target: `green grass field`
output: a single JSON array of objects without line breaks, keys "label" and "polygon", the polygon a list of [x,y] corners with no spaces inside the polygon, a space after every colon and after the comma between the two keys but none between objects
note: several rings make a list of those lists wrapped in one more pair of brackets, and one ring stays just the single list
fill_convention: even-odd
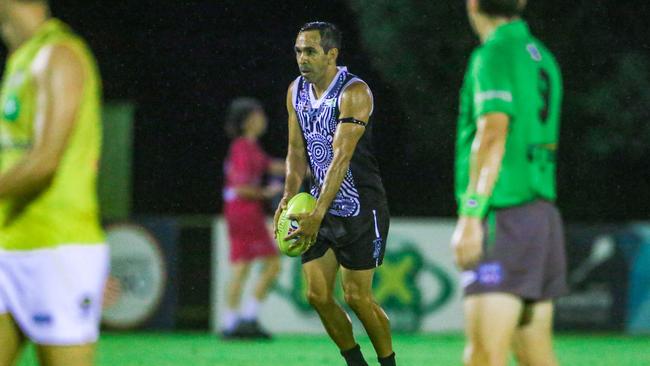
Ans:
[{"label": "green grass field", "polygon": [[[344,362],[331,342],[324,336],[280,336],[271,341],[260,342],[232,341],[226,342],[206,333],[137,333],[123,334],[107,333],[101,337],[98,354],[98,366],[165,366],[169,365],[206,366],[306,366],[324,365],[344,366]],[[613,335],[559,335],[556,342],[556,348],[561,364],[568,366],[650,366],[650,337],[629,337]],[[464,339],[459,335],[396,335],[394,341],[399,366],[458,366]],[[370,365],[378,365],[368,338],[361,338],[360,343]],[[19,366],[37,365],[33,349],[29,346],[23,356]]]}]

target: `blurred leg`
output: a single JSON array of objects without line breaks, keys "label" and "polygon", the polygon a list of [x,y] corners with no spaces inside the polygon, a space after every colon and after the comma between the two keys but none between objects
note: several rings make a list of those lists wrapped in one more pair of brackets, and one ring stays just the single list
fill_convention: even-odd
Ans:
[{"label": "blurred leg", "polygon": [[317,311],[328,334],[341,350],[348,350],[357,346],[352,333],[352,325],[349,317],[341,307],[334,299],[333,290],[339,265],[332,250],[330,248],[322,257],[303,264],[303,270],[306,277],[308,289],[307,297],[309,302]]},{"label": "blurred leg", "polygon": [[243,287],[245,281],[248,276],[250,269],[250,262],[245,262],[236,262],[231,265],[231,277],[230,282],[228,285],[227,301],[227,305],[229,309],[234,310],[238,309],[240,304]]},{"label": "blurred leg", "polygon": [[467,328],[467,343],[465,351],[466,364],[473,366],[506,366],[514,332],[519,320],[522,309],[522,303],[520,299],[512,295],[503,293],[490,293],[486,294],[468,296],[465,301],[465,316],[468,321]]},{"label": "blurred leg", "polygon": [[222,328],[226,337],[234,336],[237,328],[240,323],[240,318],[239,311],[244,284],[249,273],[250,269],[250,262],[243,262],[236,262],[231,264],[231,277],[227,286],[226,304],[227,308],[223,315],[222,322]]},{"label": "blurred leg", "polygon": [[90,344],[73,346],[51,346],[37,345],[37,351],[38,357],[42,366],[92,366],[94,363],[95,343]]},{"label": "blurred leg", "polygon": [[267,257],[262,260],[263,265],[260,277],[255,288],[255,292],[254,295],[257,300],[261,301],[265,299],[270,289],[274,283],[280,271],[280,260],[279,256],[273,256],[271,257]]},{"label": "blurred leg", "polygon": [[22,334],[9,313],[0,314],[0,366],[12,366],[15,364],[21,348],[24,342],[24,338]]},{"label": "blurred leg", "polygon": [[262,259],[262,267],[261,272],[256,284],[253,296],[244,302],[241,308],[240,315],[243,325],[242,329],[246,332],[248,337],[253,338],[268,339],[272,336],[265,330],[261,326],[258,322],[259,311],[261,303],[266,297],[269,291],[276,279],[280,269],[280,260],[278,256],[267,257]]},{"label": "blurred leg", "polygon": [[558,364],[553,348],[552,339],[553,307],[551,300],[539,303],[531,304],[531,317],[530,322],[519,328],[515,331],[513,346],[518,363],[522,366],[557,366]]},{"label": "blurred leg", "polygon": [[372,342],[378,357],[383,358],[389,356],[393,353],[389,320],[387,316],[380,306],[375,301],[372,292],[372,282],[375,269],[359,271],[344,269],[342,271],[342,280],[346,303],[350,306],[362,323]]},{"label": "blurred leg", "polygon": [[104,289],[103,294],[102,309],[106,309],[111,307],[116,304],[119,300],[122,292],[122,286],[120,280],[116,277],[112,276],[108,276]]},{"label": "blurred leg", "polygon": [[467,296],[464,301],[465,325],[465,332],[466,342],[463,355],[463,362],[465,366],[485,365],[487,363],[484,352],[478,348],[481,344],[477,338],[479,334],[480,325],[479,321],[480,317],[479,300],[476,296]]}]

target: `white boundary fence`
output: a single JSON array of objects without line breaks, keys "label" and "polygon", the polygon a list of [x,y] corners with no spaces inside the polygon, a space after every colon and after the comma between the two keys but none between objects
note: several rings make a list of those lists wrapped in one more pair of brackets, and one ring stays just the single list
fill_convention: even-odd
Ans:
[{"label": "white boundary fence", "polygon": [[[375,277],[375,295],[391,318],[392,327],[397,331],[412,332],[420,331],[429,332],[460,331],[462,327],[461,290],[459,286],[459,272],[454,268],[452,255],[449,245],[454,223],[450,220],[422,219],[393,219],[391,223],[384,265],[377,270]],[[271,331],[278,333],[320,333],[325,332],[318,317],[305,301],[304,292],[304,282],[299,258],[283,257],[282,262],[282,271],[276,286],[261,309],[261,323]],[[225,285],[229,276],[228,249],[228,238],[224,220],[220,216],[213,224],[213,239],[211,321],[213,331],[219,331],[219,318],[225,308]],[[359,324],[352,315],[357,330]],[[251,287],[247,286],[246,293],[250,294]],[[256,276],[257,268],[251,273]],[[337,297],[342,298],[339,290]]]}]

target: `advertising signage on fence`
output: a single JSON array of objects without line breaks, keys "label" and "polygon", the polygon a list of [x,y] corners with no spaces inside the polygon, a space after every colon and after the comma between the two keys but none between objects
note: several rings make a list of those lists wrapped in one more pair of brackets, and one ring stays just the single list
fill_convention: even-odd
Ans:
[{"label": "advertising signage on fence", "polygon": [[632,225],[570,225],[567,230],[567,249],[569,261],[569,283],[572,292],[556,302],[556,327],[560,329],[573,330],[624,330],[631,334],[650,333],[650,226],[646,224],[634,224]]},{"label": "advertising signage on fence", "polygon": [[143,218],[134,223],[121,223],[108,226],[106,232],[111,254],[111,269],[110,274],[113,290],[111,305],[107,304],[102,314],[102,324],[112,329],[132,329],[142,327],[153,329],[173,329],[176,304],[176,245],[178,238],[178,228],[175,220],[162,218]]},{"label": "advertising signage on fence", "polygon": [[[650,225],[567,225],[568,278],[571,293],[556,302],[555,326],[561,330],[623,330],[633,334],[650,334]],[[393,330],[406,332],[462,331],[462,290],[449,245],[454,223],[450,220],[429,220],[394,219],[391,224],[384,265],[377,269],[374,281],[374,295],[390,317]],[[304,279],[299,258],[283,257],[282,272],[278,282],[261,312],[261,320],[272,332],[305,333],[320,333],[324,331],[319,319],[306,300]],[[219,218],[213,228],[212,330],[218,330],[218,320],[225,307],[224,286],[229,275],[227,232],[223,221]],[[337,288],[337,297],[343,305],[341,289]]]},{"label": "advertising signage on fence", "polygon": [[[374,293],[377,300],[389,315],[393,329],[405,332],[428,331],[456,331],[462,329],[461,291],[458,287],[459,276],[454,266],[449,244],[453,228],[453,221],[413,220],[398,220],[392,220],[384,263],[376,272],[374,283]],[[261,320],[271,332],[304,333],[320,333],[324,331],[316,312],[309,306],[305,295],[306,287],[299,258],[283,257],[282,262],[282,272],[276,285],[261,311]],[[212,322],[213,330],[217,331],[219,315],[225,310],[225,286],[229,273],[227,232],[223,220],[219,219],[215,222],[214,230],[213,307]],[[340,287],[336,294],[340,303],[344,304]],[[246,288],[247,294],[252,289]]]}]

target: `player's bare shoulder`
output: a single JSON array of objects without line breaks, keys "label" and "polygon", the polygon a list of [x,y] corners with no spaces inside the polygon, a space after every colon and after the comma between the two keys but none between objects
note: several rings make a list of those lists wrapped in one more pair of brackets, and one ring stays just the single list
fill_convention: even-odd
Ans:
[{"label": "player's bare shoulder", "polygon": [[298,80],[293,80],[289,85],[287,91],[287,96],[291,96],[295,87],[296,87],[297,81]]},{"label": "player's bare shoulder", "polygon": [[341,95],[340,102],[341,117],[353,116],[356,118],[360,119],[365,116],[364,120],[366,121],[372,113],[374,103],[372,92],[368,84],[363,81],[358,79],[347,85]]},{"label": "player's bare shoulder", "polygon": [[293,108],[293,103],[294,87],[295,89],[297,83],[297,79],[291,82],[288,87],[287,91],[286,100],[287,110],[291,111]]},{"label": "player's bare shoulder", "polygon": [[84,76],[84,68],[81,56],[69,46],[65,44],[60,43],[45,46],[39,51],[32,65],[31,70],[36,76],[45,76],[55,71],[63,73],[70,78],[83,80]]}]

